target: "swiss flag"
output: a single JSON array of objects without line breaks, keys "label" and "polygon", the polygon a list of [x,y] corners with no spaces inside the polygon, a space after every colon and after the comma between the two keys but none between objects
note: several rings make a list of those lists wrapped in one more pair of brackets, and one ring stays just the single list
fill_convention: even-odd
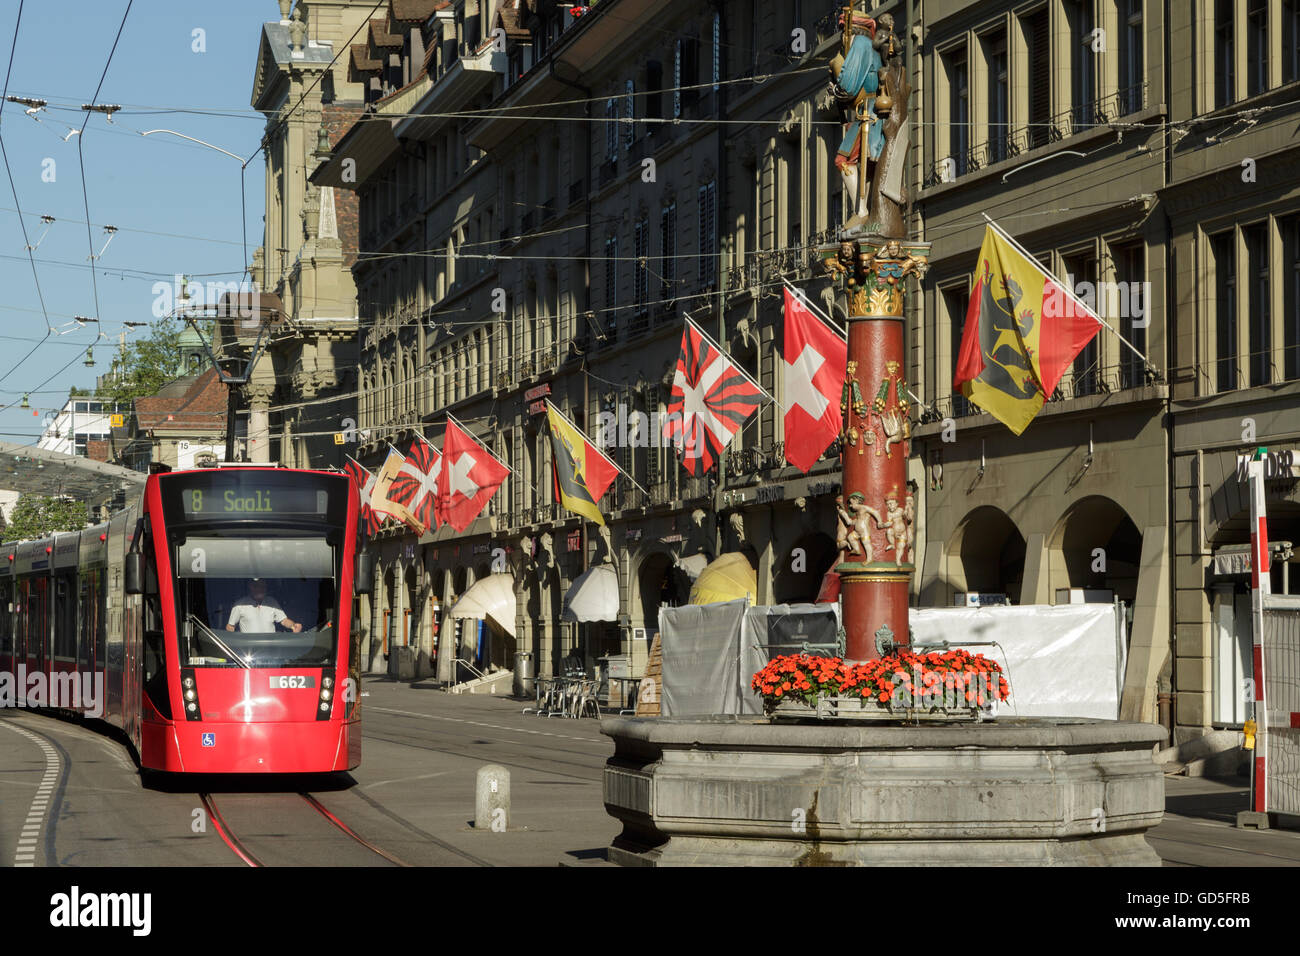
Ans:
[{"label": "swiss flag", "polygon": [[440,511],[446,523],[451,524],[457,532],[463,532],[480,513],[511,471],[482,446],[453,422],[448,420],[443,445],[442,474],[437,493],[441,503]]},{"label": "swiss flag", "polygon": [[806,474],[818,458],[835,439],[842,427],[842,415],[839,404],[847,363],[847,343],[786,288],[785,292],[784,375],[784,392],[786,407],[784,418],[785,458]]}]

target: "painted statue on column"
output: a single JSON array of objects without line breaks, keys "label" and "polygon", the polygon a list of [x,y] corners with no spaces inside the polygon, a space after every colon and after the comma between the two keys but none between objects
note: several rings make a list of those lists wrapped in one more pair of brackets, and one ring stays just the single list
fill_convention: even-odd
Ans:
[{"label": "painted statue on column", "polygon": [[852,213],[845,224],[845,230],[899,238],[905,235],[903,211],[907,199],[905,186],[908,102],[911,90],[902,61],[903,44],[895,33],[892,15],[886,13],[876,20],[848,5],[841,9],[842,50],[831,62],[831,95],[844,116],[844,133],[834,161],[842,176]]},{"label": "painted statue on column", "polygon": [[836,243],[818,247],[818,255],[827,274],[840,281],[847,299],[848,351],[841,401],[843,428],[841,435],[842,497],[835,503],[847,657],[870,659],[909,639],[908,611],[917,516],[907,468],[911,450],[911,392],[906,381],[907,360],[904,353],[905,287],[909,276],[923,277],[928,265],[929,245],[908,240],[906,175],[910,87],[904,62],[905,45],[888,13],[872,18],[851,1],[841,8],[842,49],[831,62],[831,99],[841,112],[844,132],[834,158],[847,196],[846,217]]}]

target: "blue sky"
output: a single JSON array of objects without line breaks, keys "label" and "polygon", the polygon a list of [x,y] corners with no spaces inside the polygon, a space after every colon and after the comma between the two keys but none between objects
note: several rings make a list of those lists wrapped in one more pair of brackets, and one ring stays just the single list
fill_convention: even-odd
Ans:
[{"label": "blue sky", "polygon": [[[193,136],[247,158],[258,146],[265,122],[249,105],[262,22],[279,18],[274,0],[226,0],[213,4],[134,0],[97,102],[123,105],[111,126],[103,115],[92,114],[81,141],[87,197],[84,201],[77,137],[68,134],[87,118],[80,105],[91,101],[127,6],[126,0],[26,0],[8,87],[9,94],[48,100],[36,123],[20,104],[4,103],[0,126],[16,193],[37,262],[34,280],[9,182],[0,168],[0,393],[0,439],[18,442],[34,441],[47,411],[61,407],[71,386],[93,387],[95,376],[107,371],[125,321],[153,321],[154,284],[178,273],[237,281],[242,275],[239,163],[232,158],[166,134],[139,136],[140,131],[164,128]],[[260,154],[246,170],[248,255],[261,243],[264,202],[264,166]],[[0,63],[7,64],[19,7],[17,0],[0,0]],[[105,246],[105,223],[119,227],[103,255],[97,259],[98,306],[88,256]],[[94,326],[77,327],[73,315],[99,317],[100,339]],[[52,327],[67,334],[47,336],[36,279]],[[95,368],[83,366],[86,346],[94,344]],[[31,410],[17,407],[24,392],[30,392]],[[90,236],[86,226],[85,200],[89,205]],[[47,230],[40,216],[56,218]]]}]

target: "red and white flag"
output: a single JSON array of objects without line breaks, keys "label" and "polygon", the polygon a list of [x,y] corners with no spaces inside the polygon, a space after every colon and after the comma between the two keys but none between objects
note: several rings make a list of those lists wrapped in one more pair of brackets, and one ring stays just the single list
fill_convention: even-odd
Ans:
[{"label": "red and white flag", "polygon": [[358,462],[348,456],[345,471],[351,478],[358,489],[359,505],[359,520],[368,533],[372,534],[379,530],[384,518],[374,512],[371,506],[371,498],[377,480],[376,476]]},{"label": "red and white flag", "polygon": [[668,419],[663,428],[664,437],[673,441],[681,454],[683,467],[693,475],[703,474],[710,469],[725,447],[759,406],[766,394],[739,367],[734,364],[688,319],[685,324],[682,345],[667,409]]},{"label": "red and white flag", "polygon": [[511,471],[454,422],[448,420],[443,443],[443,480],[439,482],[438,494],[442,504],[441,512],[442,520],[454,527],[457,532],[463,532],[480,513]]},{"label": "red and white flag", "polygon": [[847,342],[812,312],[807,305],[785,288],[784,377],[785,412],[784,416],[785,458],[805,474],[838,435],[842,427],[842,414],[839,404],[847,363]]},{"label": "red and white flag", "polygon": [[421,529],[420,533],[439,526],[441,521],[438,505],[438,484],[441,476],[442,454],[421,436],[417,435],[397,476],[390,485],[389,498],[402,504]]}]

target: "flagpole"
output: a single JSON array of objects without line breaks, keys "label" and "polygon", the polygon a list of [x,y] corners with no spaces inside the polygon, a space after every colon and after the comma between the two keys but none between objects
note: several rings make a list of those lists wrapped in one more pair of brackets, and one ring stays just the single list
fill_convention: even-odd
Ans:
[{"label": "flagpole", "polygon": [[[470,433],[465,425],[447,411],[446,416],[449,422],[453,423],[472,440],[477,444],[506,469],[508,473],[513,474],[513,470],[501,459],[474,436]],[[445,436],[444,438],[444,448],[445,446]]]},{"label": "flagpole", "polygon": [[1153,369],[1159,374],[1159,369],[1150,362],[1147,357],[1120,333],[1083,302],[1074,292],[1045,270],[1034,255],[1030,253],[1021,244],[986,213],[982,213],[987,222],[1004,238],[1033,264],[1038,270],[1066,293],[1073,302],[1091,316],[1102,326],[1109,330],[1126,346],[1143,361],[1144,365]]},{"label": "flagpole", "polygon": [[[766,389],[737,362],[731,364],[766,397],[784,413],[786,408],[774,398]],[[708,333],[690,319],[689,315],[684,314],[683,318],[686,323],[696,329],[704,339],[708,341],[718,352],[729,360],[730,356]]]},{"label": "flagpole", "polygon": [[638,483],[623,469],[599,448],[581,428],[547,399],[545,401],[548,408],[586,438],[594,450],[619,473],[627,477],[631,483],[649,498],[649,492]]},{"label": "flagpole", "polygon": [[834,330],[847,341],[847,331],[831,319],[829,315],[818,308],[806,297],[802,290],[798,290],[787,280],[783,279],[783,284],[800,303]]}]

